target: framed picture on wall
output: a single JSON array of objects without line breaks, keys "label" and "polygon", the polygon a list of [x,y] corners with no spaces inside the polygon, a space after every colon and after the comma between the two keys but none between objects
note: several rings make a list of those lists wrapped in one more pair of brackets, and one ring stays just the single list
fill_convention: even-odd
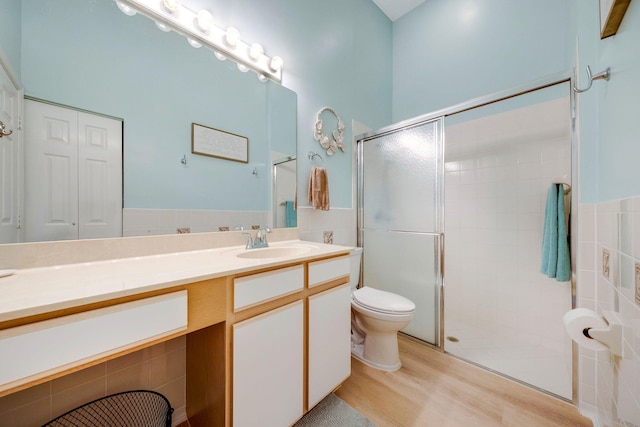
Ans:
[{"label": "framed picture on wall", "polygon": [[192,153],[229,160],[245,163],[248,163],[248,138],[243,136],[238,135],[212,128],[195,123],[192,123]]},{"label": "framed picture on wall", "polygon": [[600,15],[601,39],[614,35],[617,31],[621,23],[625,13],[631,0],[599,0],[600,10]]}]

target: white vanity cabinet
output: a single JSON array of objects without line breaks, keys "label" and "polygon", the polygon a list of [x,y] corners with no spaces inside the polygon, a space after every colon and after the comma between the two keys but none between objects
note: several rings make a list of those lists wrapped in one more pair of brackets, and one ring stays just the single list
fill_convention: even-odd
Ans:
[{"label": "white vanity cabinet", "polygon": [[[266,258],[227,264],[230,254],[223,250],[218,258],[207,251],[172,255],[166,280],[162,280],[157,256],[137,258],[133,267],[127,260],[81,264],[41,271],[37,269],[21,271],[6,280],[15,292],[3,301],[5,310],[0,312],[0,349],[0,379],[0,398],[178,337],[185,336],[185,410],[190,426],[197,427],[287,426],[294,423],[345,380],[350,372],[350,332],[349,263],[348,248],[330,245],[312,247],[303,257],[282,257],[277,262]],[[37,304],[14,304],[26,295],[50,289],[65,297],[53,303],[47,300]],[[193,273],[175,274],[172,269],[177,264],[193,265]],[[211,270],[204,274],[202,259],[212,260]],[[123,272],[106,278],[103,271]],[[117,268],[119,261],[127,268]]]},{"label": "white vanity cabinet", "polygon": [[233,425],[237,427],[250,426],[289,426],[303,415],[303,301],[298,301],[238,323],[233,326]]},{"label": "white vanity cabinet", "polygon": [[350,288],[348,283],[309,297],[309,326],[308,355],[309,359],[308,368],[308,407],[312,408],[346,379],[350,376],[351,350],[350,321]]},{"label": "white vanity cabinet", "polygon": [[[308,286],[311,291],[308,301],[308,409],[312,408],[344,381],[350,374],[350,318],[351,314],[350,301],[350,290],[348,281],[350,270],[350,262],[349,257],[336,257],[308,263]],[[336,286],[337,282],[344,284]]]},{"label": "white vanity cabinet", "polygon": [[237,427],[252,426],[287,426],[294,423],[344,381],[350,374],[350,289],[348,283],[349,257],[342,256],[312,261],[256,274],[234,278],[233,286],[232,367],[232,425]]},{"label": "white vanity cabinet", "polygon": [[[304,264],[288,267],[242,277],[234,279],[234,296],[233,311],[240,317],[253,316],[233,324],[233,425],[237,427],[262,425],[277,426],[289,426],[303,415],[304,313],[304,305],[301,295],[291,296],[304,290]],[[287,300],[280,299],[289,296]]]}]

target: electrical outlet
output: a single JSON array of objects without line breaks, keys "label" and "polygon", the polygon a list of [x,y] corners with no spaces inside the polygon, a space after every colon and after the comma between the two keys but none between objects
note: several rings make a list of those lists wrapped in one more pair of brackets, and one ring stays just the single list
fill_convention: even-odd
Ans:
[{"label": "electrical outlet", "polygon": [[188,227],[184,227],[180,228],[177,228],[177,233],[180,234],[186,234],[190,233],[190,228]]},{"label": "electrical outlet", "polygon": [[323,236],[323,240],[325,244],[333,244],[333,231],[324,231]]},{"label": "electrical outlet", "polygon": [[610,268],[610,254],[608,250],[604,249],[602,251],[602,273],[604,277],[609,278]]},{"label": "electrical outlet", "polygon": [[635,300],[636,304],[640,305],[640,263],[635,263],[635,274],[634,278],[635,292]]}]

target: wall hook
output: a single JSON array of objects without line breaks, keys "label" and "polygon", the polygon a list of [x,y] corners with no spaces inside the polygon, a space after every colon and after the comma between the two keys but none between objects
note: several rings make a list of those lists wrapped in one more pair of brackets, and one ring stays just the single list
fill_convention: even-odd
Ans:
[{"label": "wall hook", "polygon": [[180,164],[187,165],[187,160],[186,155],[183,155],[183,156],[180,161],[182,163]]},{"label": "wall hook", "polygon": [[11,130],[8,131],[10,132],[5,132],[5,125],[1,120],[0,123],[0,138],[2,137],[11,135],[14,132]]},{"label": "wall hook", "polygon": [[252,172],[252,174],[256,176],[257,178],[258,174],[258,171],[256,167],[255,166]]},{"label": "wall hook", "polygon": [[311,162],[316,157],[317,157],[321,160],[322,164],[324,164],[324,160],[322,156],[319,154],[315,152],[311,151],[309,151],[307,155],[307,156]]},{"label": "wall hook", "polygon": [[590,66],[587,66],[586,71],[587,71],[588,85],[585,89],[579,89],[574,85],[573,89],[576,93],[580,93],[588,91],[591,88],[593,81],[603,79],[608,81],[610,78],[610,67],[603,71],[594,75],[592,75],[591,71]]}]

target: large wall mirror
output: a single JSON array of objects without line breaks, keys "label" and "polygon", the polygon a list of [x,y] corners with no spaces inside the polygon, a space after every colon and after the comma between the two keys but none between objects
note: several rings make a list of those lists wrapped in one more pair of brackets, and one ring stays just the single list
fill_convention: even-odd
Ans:
[{"label": "large wall mirror", "polygon": [[[141,15],[125,16],[112,0],[8,0],[14,7],[8,7],[2,20],[20,20],[20,40],[0,40],[0,47],[6,52],[19,52],[19,65],[13,65],[27,97],[121,119],[123,124],[122,172],[123,236],[177,233],[180,228],[191,232],[218,231],[240,225],[246,228],[257,225],[286,226],[286,222],[274,223],[274,206],[284,206],[295,195],[278,195],[282,200],[273,199],[275,162],[296,157],[296,94],[274,82],[260,82],[253,72],[241,73],[232,61],[219,61],[212,51],[205,48],[195,49],[179,34],[159,30],[153,21]],[[247,163],[192,153],[192,122],[244,137],[248,140],[248,159]],[[24,169],[26,176],[33,169],[26,163]]]}]

